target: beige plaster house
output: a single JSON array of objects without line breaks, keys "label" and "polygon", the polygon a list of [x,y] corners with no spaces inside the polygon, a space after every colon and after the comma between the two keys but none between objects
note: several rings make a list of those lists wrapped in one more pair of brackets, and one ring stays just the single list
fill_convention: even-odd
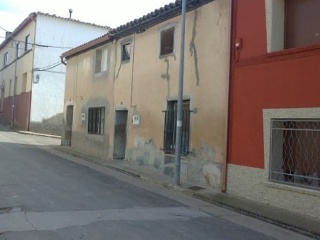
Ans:
[{"label": "beige plaster house", "polygon": [[[62,145],[69,145],[72,150],[81,154],[94,156],[101,161],[108,161],[114,159],[123,159],[134,164],[157,168],[165,174],[173,176],[174,172],[175,130],[178,85],[181,8],[181,2],[177,1],[117,28],[99,38],[64,53],[61,58],[67,64],[64,111],[64,130],[62,138]],[[190,181],[206,183],[219,188],[223,186],[226,159],[227,119],[228,107],[231,0],[187,0],[186,24],[183,120],[182,155],[181,177]]]}]

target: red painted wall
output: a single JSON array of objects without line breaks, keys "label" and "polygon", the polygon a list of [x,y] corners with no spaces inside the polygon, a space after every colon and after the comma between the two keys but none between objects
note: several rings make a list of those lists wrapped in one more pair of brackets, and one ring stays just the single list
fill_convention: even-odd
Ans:
[{"label": "red painted wall", "polygon": [[[29,115],[31,92],[26,92],[28,93],[23,93],[15,96],[15,110],[14,121],[14,125],[23,130],[28,130]],[[4,99],[3,112],[3,119],[6,123],[10,124],[11,123],[12,111],[12,97],[9,97]]]},{"label": "red painted wall", "polygon": [[234,1],[233,22],[233,47],[236,40],[241,36],[243,39],[243,48],[239,51],[232,47],[233,57],[232,61],[230,99],[229,145],[228,158],[228,162],[234,164],[259,168],[264,168],[263,131],[263,109],[272,108],[293,108],[320,107],[320,99],[319,95],[320,83],[320,46],[307,47],[303,48],[286,50],[272,54],[266,54],[266,33],[265,22],[265,16],[264,1],[248,0],[238,0]]}]

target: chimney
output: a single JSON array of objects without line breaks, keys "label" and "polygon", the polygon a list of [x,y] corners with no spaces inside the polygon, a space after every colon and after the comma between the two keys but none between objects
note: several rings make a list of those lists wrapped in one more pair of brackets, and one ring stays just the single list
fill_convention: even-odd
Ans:
[{"label": "chimney", "polygon": [[10,38],[12,34],[12,32],[10,32],[6,31],[5,38],[6,39]]},{"label": "chimney", "polygon": [[69,19],[71,19],[73,11],[70,7],[69,12]]}]

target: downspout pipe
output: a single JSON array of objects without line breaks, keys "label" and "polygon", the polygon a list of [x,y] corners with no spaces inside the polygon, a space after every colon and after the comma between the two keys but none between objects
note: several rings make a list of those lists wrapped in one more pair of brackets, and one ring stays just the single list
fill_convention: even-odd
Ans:
[{"label": "downspout pipe", "polygon": [[[17,74],[17,68],[18,52],[16,48],[15,59],[14,72],[13,89],[12,105],[11,120],[11,127],[15,126],[14,125],[15,111],[15,98],[16,90]],[[12,37],[12,41],[16,43],[16,42]]]},{"label": "downspout pipe", "polygon": [[226,119],[226,157],[223,168],[222,185],[221,191],[225,194],[227,190],[228,172],[228,163],[230,159],[230,153],[231,149],[230,145],[231,141],[231,130],[230,132],[232,109],[232,92],[234,73],[234,56],[235,48],[233,44],[235,39],[236,15],[237,4],[237,0],[231,0],[230,19],[230,52],[229,57],[230,55],[229,66],[229,77],[228,98],[228,109]]},{"label": "downspout pipe", "polygon": [[184,71],[184,61],[185,39],[185,29],[186,7],[186,0],[182,0],[181,5],[182,3],[181,22],[181,29],[180,50],[180,57],[179,74],[178,95],[177,121],[176,124],[176,144],[175,153],[175,172],[174,177],[175,185],[180,186],[180,181],[181,159],[181,153],[182,123],[182,119],[183,111],[182,113],[183,93]]}]

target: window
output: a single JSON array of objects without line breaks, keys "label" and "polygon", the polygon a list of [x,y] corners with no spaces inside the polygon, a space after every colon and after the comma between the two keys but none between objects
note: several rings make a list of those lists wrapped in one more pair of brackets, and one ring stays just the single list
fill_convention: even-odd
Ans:
[{"label": "window", "polygon": [[25,72],[22,77],[22,84],[21,91],[22,93],[27,91],[27,72]]},{"label": "window", "polygon": [[320,43],[320,0],[286,0],[285,3],[285,14],[286,18],[285,25],[285,47],[290,48],[308,45],[313,44]]},{"label": "window", "polygon": [[[176,149],[175,147],[176,141],[176,137],[177,109],[177,101],[168,101],[167,110],[165,111],[165,115],[164,138],[164,152],[167,154],[174,154]],[[189,152],[189,146],[190,124],[190,101],[186,99],[183,103],[183,108],[182,127],[182,131],[181,154],[186,156]]]},{"label": "window", "polygon": [[103,134],[104,132],[105,111],[105,108],[103,107],[99,107],[95,108],[89,108],[88,113],[88,133],[91,134]]},{"label": "window", "polygon": [[320,190],[320,119],[310,119],[306,120],[300,119],[271,119],[271,143],[270,162],[269,166],[270,170],[269,178],[272,181],[309,188]]},{"label": "window", "polygon": [[19,58],[20,54],[20,42],[17,42],[16,45],[16,58]]},{"label": "window", "polygon": [[6,66],[8,63],[8,53],[7,51],[4,55],[3,64],[3,66]]},{"label": "window", "polygon": [[176,28],[172,27],[161,31],[160,40],[160,56],[161,56],[173,53],[174,47],[174,33],[175,29]]},{"label": "window", "polygon": [[131,43],[129,42],[127,43],[126,43],[122,45],[121,54],[121,61],[124,62],[130,61],[131,47]]},{"label": "window", "polygon": [[268,52],[303,46],[320,43],[320,17],[319,13],[320,9],[320,0],[266,0],[266,12]]},{"label": "window", "polygon": [[27,35],[25,38],[25,52],[26,52],[31,49],[30,39],[30,35]]},{"label": "window", "polygon": [[95,70],[96,75],[98,73],[106,72],[107,70],[107,48],[103,48],[105,49],[97,49],[96,52]]}]

